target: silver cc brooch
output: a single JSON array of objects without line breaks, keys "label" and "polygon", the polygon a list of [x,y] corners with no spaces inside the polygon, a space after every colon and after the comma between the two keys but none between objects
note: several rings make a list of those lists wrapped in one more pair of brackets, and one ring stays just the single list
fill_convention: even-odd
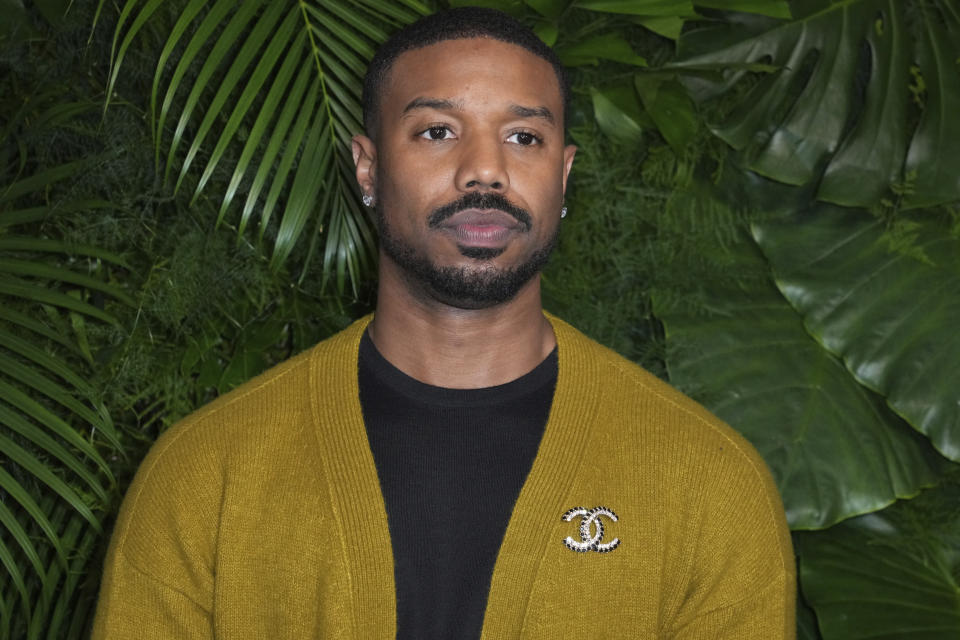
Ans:
[{"label": "silver cc brooch", "polygon": [[569,522],[579,515],[581,519],[579,529],[579,541],[575,540],[569,536],[562,542],[569,549],[576,552],[584,552],[593,551],[604,553],[612,551],[620,545],[620,538],[615,538],[609,542],[602,542],[604,535],[604,526],[600,517],[604,516],[615,522],[619,521],[617,515],[611,510],[605,507],[599,506],[592,509],[576,507],[569,510],[561,516],[564,521]]}]

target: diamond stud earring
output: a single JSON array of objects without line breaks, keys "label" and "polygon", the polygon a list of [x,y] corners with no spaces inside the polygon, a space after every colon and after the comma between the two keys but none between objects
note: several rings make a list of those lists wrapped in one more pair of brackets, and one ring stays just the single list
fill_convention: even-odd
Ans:
[{"label": "diamond stud earring", "polygon": [[364,205],[368,207],[372,205],[374,200],[372,195],[368,194],[364,194],[362,197],[362,201]]}]

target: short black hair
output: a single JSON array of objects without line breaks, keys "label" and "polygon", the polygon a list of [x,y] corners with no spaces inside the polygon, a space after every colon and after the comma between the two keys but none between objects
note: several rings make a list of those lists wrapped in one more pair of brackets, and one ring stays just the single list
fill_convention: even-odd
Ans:
[{"label": "short black hair", "polygon": [[562,122],[566,122],[570,94],[569,81],[565,70],[556,54],[531,30],[506,13],[495,9],[476,7],[458,7],[429,15],[407,26],[393,34],[377,51],[368,66],[364,81],[362,99],[364,127],[368,136],[375,139],[379,122],[380,97],[393,63],[403,53],[448,40],[485,37],[520,46],[550,63],[554,70],[559,84],[563,105]]}]

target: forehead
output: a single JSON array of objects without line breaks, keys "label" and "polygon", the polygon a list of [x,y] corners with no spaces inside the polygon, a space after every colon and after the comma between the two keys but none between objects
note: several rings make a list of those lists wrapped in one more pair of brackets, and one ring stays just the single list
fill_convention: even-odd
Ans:
[{"label": "forehead", "polygon": [[424,97],[450,100],[462,105],[465,109],[485,107],[492,109],[509,105],[546,106],[559,117],[562,112],[562,97],[559,83],[552,64],[522,47],[490,38],[464,38],[444,41],[406,52],[397,57],[389,72],[381,96],[381,109],[386,121],[394,120],[411,100]]}]

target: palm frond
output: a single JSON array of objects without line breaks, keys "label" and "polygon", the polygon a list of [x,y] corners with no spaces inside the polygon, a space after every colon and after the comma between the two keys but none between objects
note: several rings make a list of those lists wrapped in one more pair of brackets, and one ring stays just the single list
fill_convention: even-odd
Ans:
[{"label": "palm frond", "polygon": [[[250,2],[187,0],[157,59],[150,105],[157,165],[175,192],[190,186],[194,202],[205,195],[220,201],[218,224],[234,218],[240,235],[259,216],[258,239],[273,235],[271,265],[278,270],[308,234],[308,257],[322,252],[325,275],[342,291],[358,282],[374,262],[374,239],[368,219],[358,205],[348,148],[351,136],[361,131],[360,89],[366,65],[376,47],[392,30],[430,12],[422,2],[314,0],[307,2],[254,0]],[[162,0],[129,0],[120,10],[111,75],[111,89],[138,34],[162,5]],[[319,237],[324,251],[315,252]]]},{"label": "palm frond", "polygon": [[[13,234],[8,213],[20,214],[16,220],[36,222],[52,214],[49,206],[18,207],[19,202],[42,203],[48,188],[36,175],[53,176],[63,180],[76,178],[86,165],[74,161],[11,183],[0,200],[4,221],[0,238],[0,460],[0,559],[8,586],[0,594],[0,637],[62,637],[71,621],[61,615],[62,626],[52,625],[49,616],[53,608],[63,612],[76,605],[74,599],[78,576],[70,573],[88,560],[103,526],[101,518],[117,500],[117,484],[104,452],[123,454],[120,437],[96,390],[88,382],[92,360],[82,332],[87,323],[116,324],[111,305],[134,305],[134,299],[108,277],[112,268],[126,269],[122,258],[96,247],[74,246],[55,239]],[[82,203],[72,203],[66,209],[82,210]]]}]

